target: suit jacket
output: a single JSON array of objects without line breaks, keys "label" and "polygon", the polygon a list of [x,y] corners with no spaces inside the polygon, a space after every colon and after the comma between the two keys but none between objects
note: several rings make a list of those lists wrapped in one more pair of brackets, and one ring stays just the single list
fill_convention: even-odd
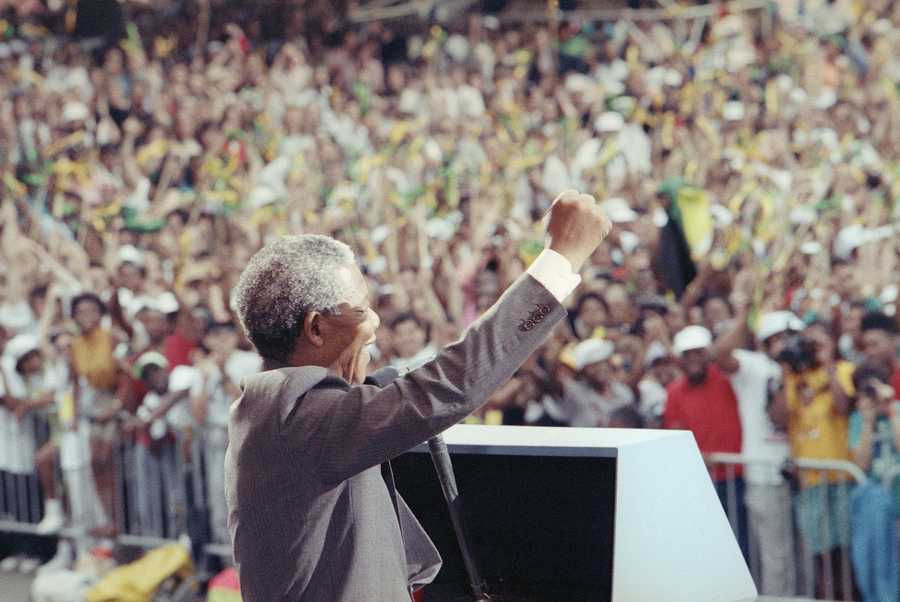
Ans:
[{"label": "suit jacket", "polygon": [[434,360],[383,387],[371,385],[352,386],[319,367],[280,368],[245,378],[242,396],[231,406],[228,447],[225,463],[229,529],[244,602],[313,601],[410,601],[409,588],[432,581],[442,563],[434,546],[401,497],[395,492],[387,461],[452,426],[483,404],[521,365],[566,314],[559,302],[532,276],[525,274],[457,341],[441,351]]}]

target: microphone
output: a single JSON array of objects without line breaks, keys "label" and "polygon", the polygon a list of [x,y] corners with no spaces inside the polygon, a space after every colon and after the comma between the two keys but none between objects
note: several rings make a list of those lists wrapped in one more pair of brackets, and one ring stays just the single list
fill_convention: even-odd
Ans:
[{"label": "microphone", "polygon": [[[466,538],[461,511],[461,505],[456,481],[448,448],[442,436],[438,434],[427,441],[429,449],[448,509],[472,592],[475,601],[489,600],[484,590],[484,586]],[[395,368],[388,366],[375,371],[365,379],[364,383],[384,388],[400,376],[400,372]]]}]

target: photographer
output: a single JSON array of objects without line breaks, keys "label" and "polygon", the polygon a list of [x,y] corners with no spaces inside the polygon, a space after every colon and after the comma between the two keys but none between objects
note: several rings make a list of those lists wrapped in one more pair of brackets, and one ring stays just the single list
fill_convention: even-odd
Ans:
[{"label": "photographer", "polygon": [[900,480],[895,479],[889,491],[883,483],[885,478],[900,464],[900,402],[895,399],[895,393],[889,382],[890,370],[871,357],[855,371],[853,381],[858,392],[857,407],[850,417],[849,445],[855,463],[867,473],[868,482],[855,489],[851,498],[852,524],[852,558],[857,584],[864,600],[896,600],[900,587],[900,565],[898,561],[897,526],[900,515]]},{"label": "photographer", "polygon": [[[896,401],[894,390],[888,382],[889,374],[876,364],[866,363],[855,371],[853,379],[859,394],[857,408],[851,415],[849,421],[849,437],[848,441],[854,462],[867,473],[870,478],[880,482],[885,474],[900,463],[900,401]],[[900,479],[895,479],[894,488],[894,500],[895,512],[900,513]]]},{"label": "photographer", "polygon": [[[851,398],[854,393],[852,377],[854,367],[852,363],[835,359],[835,345],[826,327],[819,322],[806,328],[802,334],[787,338],[777,359],[784,372],[784,395],[775,399],[769,415],[787,429],[793,458],[833,460],[851,460],[848,445],[848,416]],[[838,575],[849,544],[849,519],[848,494],[840,489],[846,486],[846,478],[842,473],[805,470],[799,473],[799,488],[794,499],[796,517],[806,553],[812,555],[816,564],[817,596],[826,593],[825,562],[831,563],[831,575]],[[840,592],[843,584],[834,579],[836,598],[845,598],[850,592]]]}]

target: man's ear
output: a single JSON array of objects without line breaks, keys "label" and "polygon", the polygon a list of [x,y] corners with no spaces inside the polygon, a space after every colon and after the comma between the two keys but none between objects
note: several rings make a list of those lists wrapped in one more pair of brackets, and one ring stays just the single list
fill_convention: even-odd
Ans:
[{"label": "man's ear", "polygon": [[317,311],[310,311],[304,319],[303,330],[306,341],[314,347],[321,348],[325,342],[321,327],[322,325],[321,314]]}]

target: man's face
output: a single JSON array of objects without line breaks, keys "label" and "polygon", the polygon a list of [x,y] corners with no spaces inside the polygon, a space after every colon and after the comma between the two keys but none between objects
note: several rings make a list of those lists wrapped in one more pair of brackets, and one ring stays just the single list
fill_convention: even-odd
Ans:
[{"label": "man's face", "polygon": [[681,365],[689,381],[693,384],[700,384],[705,380],[709,363],[709,355],[705,349],[692,349],[684,352],[680,360]]},{"label": "man's face", "polygon": [[118,269],[118,275],[120,284],[127,289],[134,291],[140,291],[143,279],[140,268],[129,262],[123,262]]},{"label": "man's face", "polygon": [[725,301],[717,296],[708,301],[704,307],[704,312],[707,323],[712,330],[716,330],[716,325],[730,320],[732,317],[730,309]]},{"label": "man's face", "polygon": [[370,357],[367,347],[375,342],[376,338],[375,334],[380,324],[379,316],[371,309],[367,283],[357,266],[353,265],[342,268],[335,273],[335,278],[344,279],[350,292],[347,301],[339,305],[336,312],[323,313],[319,322],[319,331],[324,342],[320,350],[324,365],[332,366],[347,382],[360,383],[364,380]]},{"label": "man's face", "polygon": [[203,345],[213,354],[219,357],[226,358],[237,348],[238,342],[238,337],[236,332],[233,328],[225,327],[216,327],[203,337]]},{"label": "man's face", "polygon": [[788,331],[783,331],[785,332],[778,333],[766,339],[764,343],[767,354],[771,359],[775,360],[784,349],[786,343],[791,333]]},{"label": "man's face", "polygon": [[894,361],[896,346],[896,342],[894,337],[884,330],[880,329],[869,329],[863,333],[862,338],[863,351],[868,358],[876,362],[889,365]]},{"label": "man's face", "polygon": [[165,369],[158,366],[150,366],[145,371],[145,382],[148,388],[160,395],[162,395],[166,393],[168,389],[168,373]]},{"label": "man's face", "polygon": [[42,356],[39,351],[32,351],[25,356],[19,363],[21,373],[25,375],[35,374],[41,371],[43,363]]},{"label": "man's face", "polygon": [[90,333],[99,326],[102,315],[101,310],[95,302],[89,299],[86,299],[77,304],[73,311],[73,316],[76,323],[82,333]]},{"label": "man's face", "polygon": [[397,324],[392,334],[392,341],[397,354],[401,357],[406,358],[411,357],[423,349],[427,343],[425,331],[413,320],[406,320]]},{"label": "man's face", "polygon": [[150,339],[158,342],[170,334],[170,324],[168,318],[164,313],[150,309],[145,309],[139,313],[138,318],[145,328]]},{"label": "man's face", "polygon": [[610,361],[601,361],[585,366],[582,370],[582,374],[587,381],[596,389],[601,390],[605,390],[613,376],[613,368]]}]

